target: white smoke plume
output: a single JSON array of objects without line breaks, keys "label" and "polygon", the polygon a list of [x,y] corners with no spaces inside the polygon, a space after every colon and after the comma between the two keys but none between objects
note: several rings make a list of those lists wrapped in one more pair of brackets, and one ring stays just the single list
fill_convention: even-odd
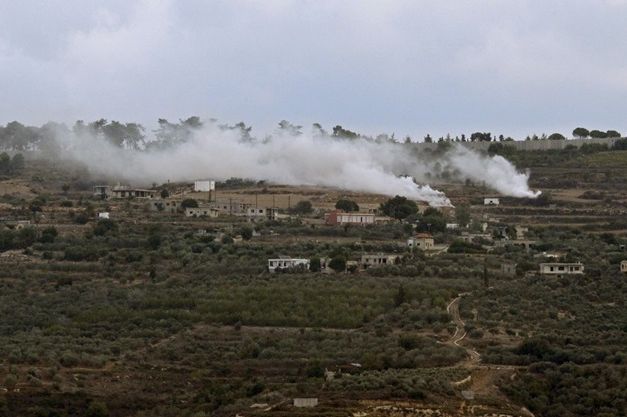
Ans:
[{"label": "white smoke plume", "polygon": [[[222,180],[232,177],[247,178],[291,185],[317,185],[393,196],[402,195],[414,200],[424,201],[433,206],[451,206],[450,201],[444,194],[428,185],[418,185],[414,180],[424,184],[433,180],[437,161],[422,158],[405,145],[361,139],[338,139],[323,135],[276,135],[263,141],[247,141],[242,139],[237,131],[221,129],[212,125],[195,132],[189,140],[174,147],[154,150],[131,150],[112,145],[105,140],[86,135],[79,136],[65,135],[59,138],[60,145],[75,159],[84,163],[95,173],[135,183],[145,183],[172,181],[187,181],[202,178]],[[518,172],[512,164],[500,157],[488,157],[460,147],[456,147],[440,157],[438,161],[453,170],[456,178],[483,182],[503,195],[533,197],[537,195],[527,187],[528,175]]]}]

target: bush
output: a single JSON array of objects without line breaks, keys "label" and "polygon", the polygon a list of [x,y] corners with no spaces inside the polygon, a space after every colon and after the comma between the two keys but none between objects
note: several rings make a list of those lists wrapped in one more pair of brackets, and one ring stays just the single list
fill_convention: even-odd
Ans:
[{"label": "bush", "polygon": [[336,272],[342,272],[346,270],[346,258],[343,256],[334,256],[329,262],[329,267],[335,271]]},{"label": "bush", "polygon": [[336,209],[341,210],[347,212],[359,211],[359,207],[358,204],[354,201],[347,199],[341,199],[336,202],[335,207]]},{"label": "bush", "polygon": [[94,235],[99,236],[103,236],[110,232],[115,232],[117,229],[117,224],[113,220],[107,219],[100,219],[94,227],[93,231]]},{"label": "bush", "polygon": [[89,247],[79,246],[71,247],[65,249],[64,254],[64,259],[70,261],[78,262],[83,261],[94,261],[98,260],[99,256],[98,252],[94,249]]},{"label": "bush", "polygon": [[77,224],[82,225],[86,224],[89,220],[89,218],[86,213],[84,213],[82,212],[74,216],[74,222]]},{"label": "bush", "polygon": [[320,258],[316,257],[310,259],[310,271],[313,272],[319,272],[321,269],[321,263]]},{"label": "bush", "polygon": [[312,212],[313,210],[312,203],[309,201],[304,200],[306,201],[299,201],[292,210],[293,213],[298,214],[308,214]]},{"label": "bush", "polygon": [[381,204],[380,209],[385,215],[398,219],[404,219],[415,214],[419,211],[415,202],[407,199],[406,197],[398,196],[398,195]]},{"label": "bush", "polygon": [[199,206],[198,203],[195,199],[185,199],[181,202],[181,206],[183,209],[188,208],[196,208]]},{"label": "bush", "polygon": [[42,243],[53,243],[56,238],[58,235],[57,229],[56,228],[51,226],[44,229],[43,230],[41,234],[40,241]]}]

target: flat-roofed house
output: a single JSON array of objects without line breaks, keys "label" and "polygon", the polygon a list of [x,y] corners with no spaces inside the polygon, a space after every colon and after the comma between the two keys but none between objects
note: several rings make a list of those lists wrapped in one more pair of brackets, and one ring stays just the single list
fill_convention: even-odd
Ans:
[{"label": "flat-roofed house", "polygon": [[157,194],[157,190],[145,189],[137,188],[133,188],[126,186],[122,186],[118,185],[118,186],[112,188],[111,192],[112,198],[136,198],[149,199],[156,198]]},{"label": "flat-roofed house", "polygon": [[555,276],[559,277],[567,275],[582,275],[584,272],[584,266],[581,262],[573,263],[561,263],[555,262],[553,263],[540,263],[540,274],[542,275]]},{"label": "flat-roofed house", "polygon": [[318,404],[318,398],[294,398],[293,401],[293,406],[299,408],[309,408],[316,407]]},{"label": "flat-roofed house", "polygon": [[516,270],[517,264],[513,262],[503,262],[501,265],[501,274],[505,276],[515,276],[516,274]]},{"label": "flat-roofed house", "polygon": [[111,187],[108,185],[97,185],[93,187],[94,192],[93,195],[102,199],[108,199],[110,196],[111,191]]},{"label": "flat-roofed house", "polygon": [[499,198],[489,197],[485,198],[484,199],[484,205],[488,206],[492,205],[497,206],[501,203],[500,202]]},{"label": "flat-roofed house", "polygon": [[185,208],[185,217],[209,217],[214,218],[219,216],[220,211],[212,207],[205,205],[199,205],[199,207],[189,207]]},{"label": "flat-roofed house", "polygon": [[310,259],[299,258],[281,257],[277,258],[268,259],[268,270],[271,272],[275,272],[278,270],[284,270],[300,268],[304,270],[309,270],[310,264]]},{"label": "flat-roofed house", "polygon": [[380,253],[378,254],[365,254],[361,256],[360,264],[362,268],[366,269],[371,267],[375,267],[387,265],[393,265],[399,263],[401,259],[401,255],[391,254],[386,254]]},{"label": "flat-roofed house", "polygon": [[375,217],[376,217],[374,213],[365,213],[349,212],[351,213],[344,212],[337,210],[335,210],[325,214],[325,221],[327,225],[343,225],[347,224],[362,225],[375,224]]}]

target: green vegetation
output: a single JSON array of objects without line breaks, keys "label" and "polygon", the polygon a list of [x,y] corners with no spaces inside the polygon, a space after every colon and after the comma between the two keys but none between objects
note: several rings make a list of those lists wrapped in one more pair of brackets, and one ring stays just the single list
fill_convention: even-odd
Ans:
[{"label": "green vegetation", "polygon": [[415,202],[407,199],[406,197],[398,196],[398,195],[383,203],[382,202],[380,209],[385,215],[398,219],[404,219],[412,215],[416,214],[418,210]]},{"label": "green vegetation", "polygon": [[335,207],[336,209],[341,210],[347,212],[354,212],[359,211],[359,205],[354,201],[347,199],[341,199],[336,202]]}]

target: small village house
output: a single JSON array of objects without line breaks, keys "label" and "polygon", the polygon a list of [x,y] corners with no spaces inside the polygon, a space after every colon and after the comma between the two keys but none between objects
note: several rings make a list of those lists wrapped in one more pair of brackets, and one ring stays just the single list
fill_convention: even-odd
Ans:
[{"label": "small village house", "polygon": [[254,204],[240,202],[229,199],[228,201],[217,202],[219,201],[209,203],[209,207],[215,208],[216,209],[223,214],[242,216],[247,215],[248,209],[256,207]]},{"label": "small village house", "polygon": [[180,209],[182,200],[168,199],[159,199],[157,200],[152,200],[148,203],[150,210],[163,212],[170,213],[176,213]]},{"label": "small village house", "polygon": [[210,192],[215,190],[215,181],[205,180],[196,180],[194,183],[194,189],[193,187],[194,192]]},{"label": "small village house", "polygon": [[293,406],[299,408],[312,408],[317,406],[318,404],[318,398],[294,398],[293,401]]},{"label": "small village house", "polygon": [[278,208],[252,207],[246,208],[246,217],[253,220],[258,219],[276,220],[279,216],[279,212]]},{"label": "small village house", "polygon": [[380,254],[365,254],[361,256],[360,265],[364,270],[371,267],[375,267],[387,265],[391,265],[398,264],[401,259],[401,255],[378,253]]},{"label": "small village house", "polygon": [[516,270],[517,264],[512,262],[503,262],[501,265],[501,273],[502,275],[511,277],[516,275]]},{"label": "small village house", "polygon": [[281,257],[279,258],[268,259],[268,270],[272,273],[278,270],[285,270],[290,269],[301,268],[305,270],[309,270],[310,264],[310,259],[299,258]]},{"label": "small village house", "polygon": [[93,187],[94,192],[93,193],[94,196],[104,200],[109,198],[111,193],[111,187],[107,185],[97,185]]},{"label": "small village house", "polygon": [[213,218],[218,217],[220,213],[218,210],[208,206],[202,205],[198,207],[189,207],[185,208],[185,213],[184,211],[186,217],[209,217]]},{"label": "small village house", "polygon": [[156,198],[157,194],[158,194],[157,190],[146,189],[136,188],[130,188],[132,187],[118,185],[118,186],[112,188],[111,193],[112,197],[120,199],[128,198],[132,198],[151,199]]},{"label": "small village house", "polygon": [[434,248],[434,239],[432,235],[428,233],[418,233],[414,237],[407,239],[407,246],[412,249],[412,250],[416,248],[420,249],[424,251],[431,250]]},{"label": "small village house", "polygon": [[346,225],[344,224],[362,225],[375,224],[375,213],[347,213],[337,210],[335,210],[325,214],[325,221],[327,225]]},{"label": "small village house", "polygon": [[108,212],[102,212],[98,213],[98,218],[101,219],[109,219],[110,217],[110,213]]},{"label": "small village house", "polygon": [[524,240],[528,232],[528,227],[518,226],[517,226],[514,227],[517,241],[518,240]]},{"label": "small village house", "polygon": [[497,206],[501,203],[500,202],[499,198],[489,197],[485,198],[484,199],[484,205],[489,206]]},{"label": "small village house", "polygon": [[581,262],[573,263],[564,263],[554,262],[552,263],[540,263],[539,270],[540,274],[543,275],[560,277],[568,275],[582,275],[584,272],[584,266]]}]

